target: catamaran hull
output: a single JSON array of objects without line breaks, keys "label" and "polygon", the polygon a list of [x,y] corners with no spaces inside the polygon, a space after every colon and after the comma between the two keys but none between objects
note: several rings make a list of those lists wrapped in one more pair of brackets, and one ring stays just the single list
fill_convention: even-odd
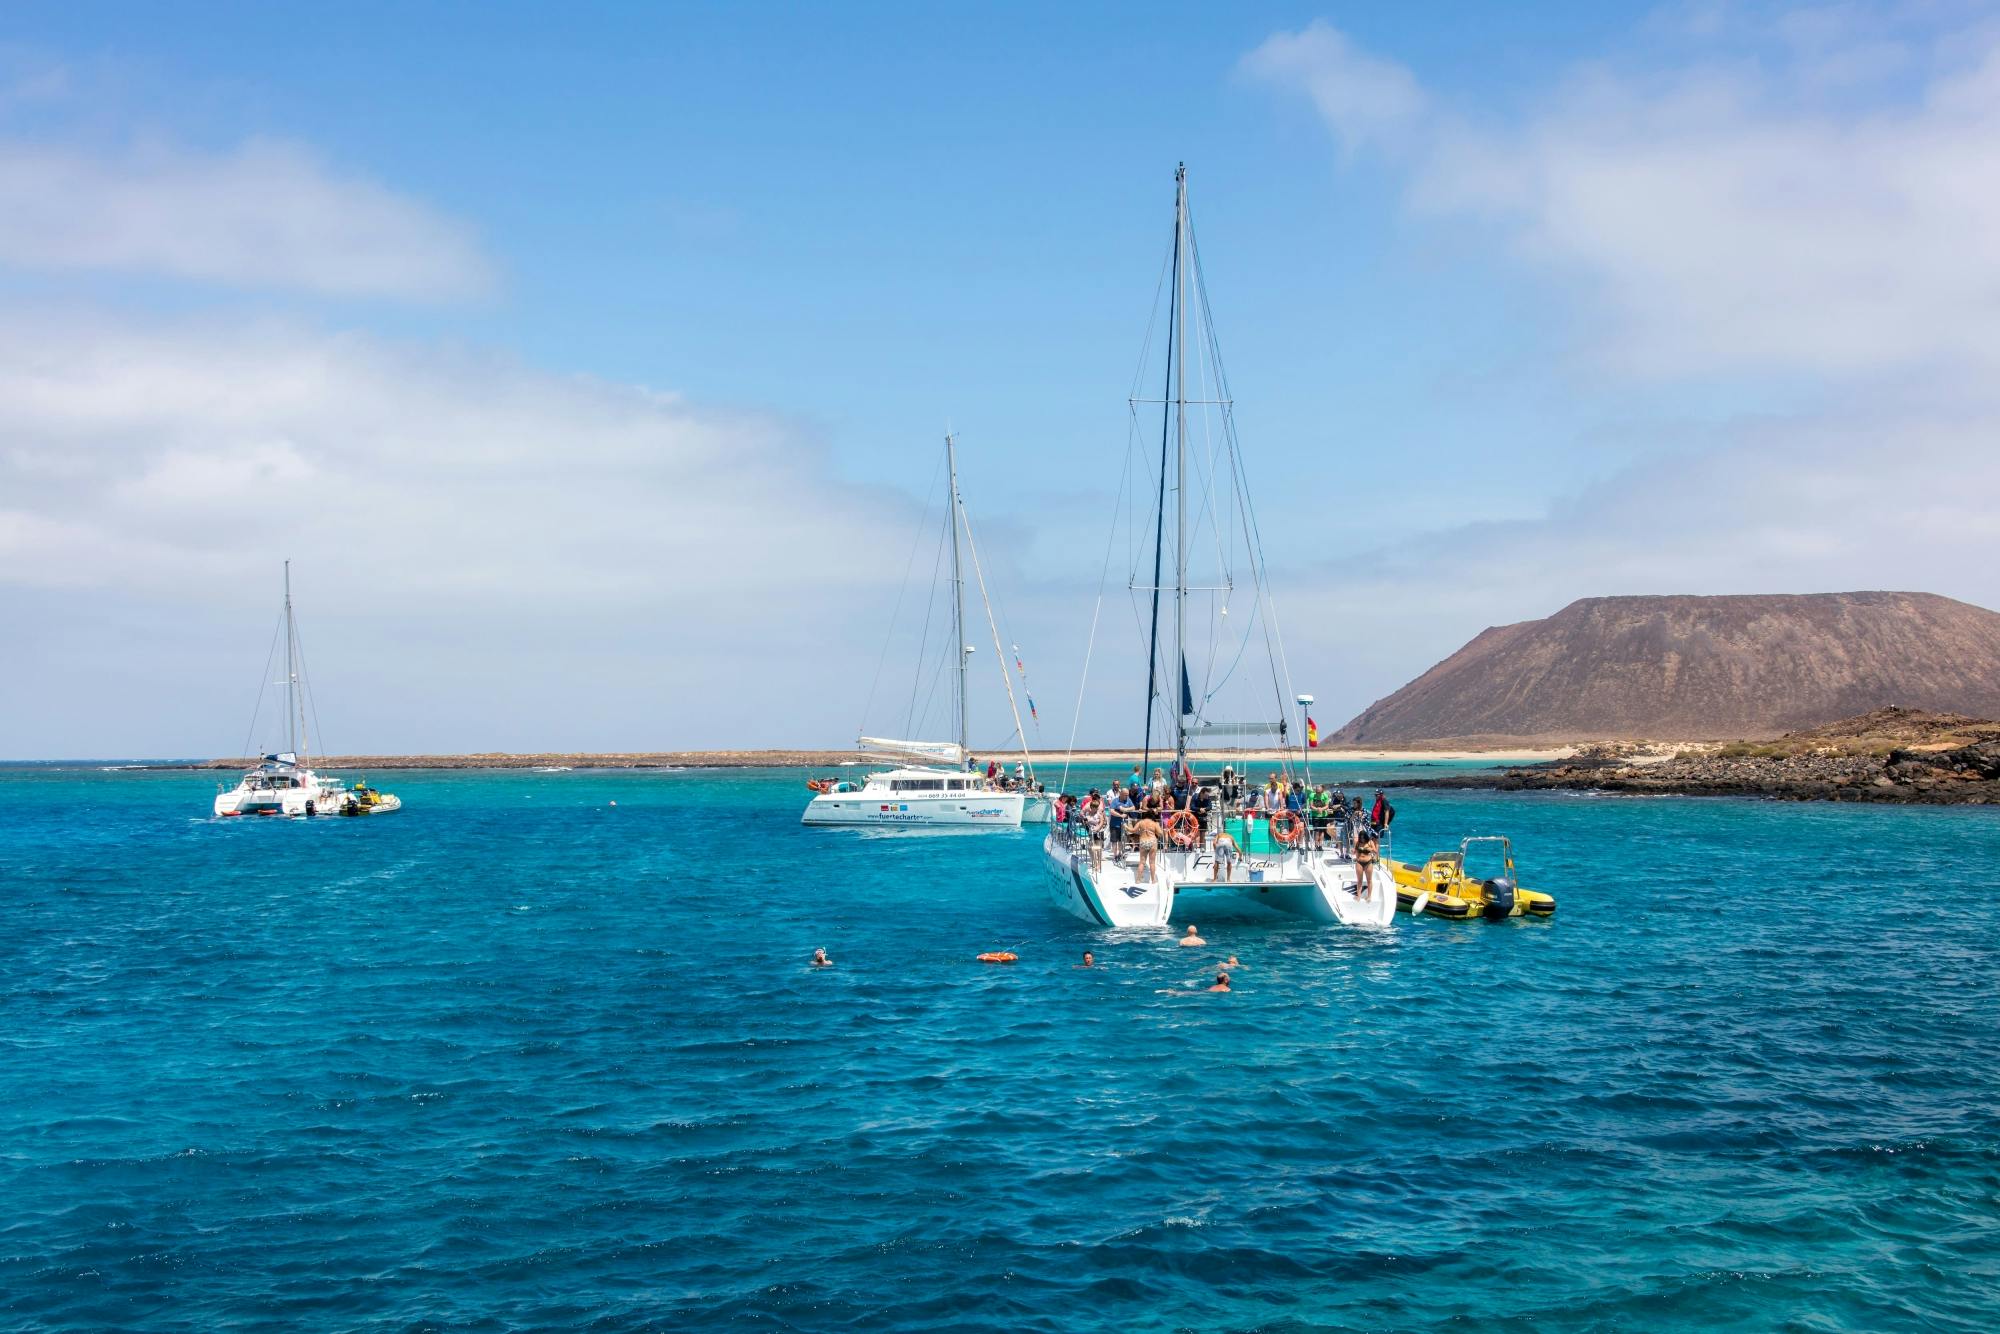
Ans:
[{"label": "catamaran hull", "polygon": [[1053,822],[1053,798],[1042,794],[1026,795],[1023,802],[1022,823],[1047,825]]},{"label": "catamaran hull", "polygon": [[938,798],[899,796],[893,800],[853,793],[819,795],[810,801],[802,817],[802,824],[819,826],[997,828],[1019,828],[1022,822],[1023,796],[1018,793],[983,793],[953,794]]},{"label": "catamaran hull", "polygon": [[288,791],[277,794],[249,794],[239,790],[219,794],[214,801],[214,813],[217,817],[262,816],[308,817],[334,813],[336,797],[313,790]]},{"label": "catamaran hull", "polygon": [[1368,893],[1358,893],[1353,863],[1324,854],[1289,854],[1279,866],[1258,867],[1260,879],[1250,879],[1250,868],[1239,863],[1228,880],[1213,879],[1213,862],[1203,853],[1163,852],[1156,882],[1140,882],[1128,861],[1104,857],[1094,869],[1085,846],[1052,833],[1044,843],[1044,864],[1050,899],[1057,906],[1094,925],[1117,928],[1160,927],[1171,922],[1178,907],[1189,915],[1248,909],[1253,917],[1273,913],[1329,924],[1383,928],[1393,925],[1397,904],[1394,879],[1378,864]]},{"label": "catamaran hull", "polygon": [[1057,906],[1094,925],[1116,928],[1161,927],[1170,920],[1174,897],[1172,882],[1163,875],[1157,883],[1138,882],[1131,868],[1107,858],[1094,870],[1084,848],[1050,833],[1044,845],[1044,863],[1051,899]]}]

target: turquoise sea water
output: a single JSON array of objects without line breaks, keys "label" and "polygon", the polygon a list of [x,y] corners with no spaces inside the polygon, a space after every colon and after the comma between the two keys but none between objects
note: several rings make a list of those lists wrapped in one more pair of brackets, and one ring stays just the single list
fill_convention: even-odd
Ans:
[{"label": "turquoise sea water", "polygon": [[[1992,1329],[2000,1325],[2000,970],[1989,887],[2000,864],[2000,812],[1409,791],[1397,797],[1400,856],[1483,831],[1513,835],[1525,883],[1560,896],[1558,919],[1493,926],[1404,920],[1388,935],[1197,916],[1212,951],[1092,930],[1046,903],[1032,835],[869,835],[801,829],[798,773],[378,774],[407,808],[383,819],[213,823],[211,775],[13,770],[0,776],[0,1326],[27,1328],[1124,1329]],[[1222,951],[1242,958],[1234,995],[1189,994]],[[994,947],[1023,956],[1012,968],[972,961]],[[803,966],[821,944],[838,966]]]}]

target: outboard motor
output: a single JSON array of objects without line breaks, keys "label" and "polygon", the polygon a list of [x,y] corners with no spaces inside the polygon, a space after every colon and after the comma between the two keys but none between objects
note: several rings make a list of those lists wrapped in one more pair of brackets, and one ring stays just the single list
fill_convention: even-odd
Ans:
[{"label": "outboard motor", "polygon": [[1484,881],[1482,887],[1486,899],[1483,915],[1487,921],[1501,921],[1512,915],[1515,905],[1515,885],[1511,879],[1501,877]]}]

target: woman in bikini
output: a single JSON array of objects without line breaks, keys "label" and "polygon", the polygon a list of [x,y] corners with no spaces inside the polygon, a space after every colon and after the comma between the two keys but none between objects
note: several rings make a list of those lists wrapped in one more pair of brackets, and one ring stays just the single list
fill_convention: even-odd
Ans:
[{"label": "woman in bikini", "polygon": [[1378,840],[1371,828],[1364,824],[1360,826],[1355,836],[1353,857],[1356,870],[1356,897],[1371,898],[1374,884],[1374,871],[1378,858]]}]

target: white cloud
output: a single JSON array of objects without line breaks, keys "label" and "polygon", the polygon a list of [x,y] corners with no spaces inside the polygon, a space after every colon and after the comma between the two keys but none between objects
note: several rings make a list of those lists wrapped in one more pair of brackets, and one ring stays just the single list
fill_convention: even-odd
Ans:
[{"label": "white cloud", "polygon": [[360,175],[337,173],[300,145],[256,138],[228,152],[202,152],[146,141],[104,152],[12,138],[0,143],[0,264],[32,269],[154,275],[238,288],[288,291],[323,296],[442,300],[480,295],[494,285],[492,269],[468,227]]},{"label": "white cloud", "polygon": [[[842,483],[818,448],[779,420],[703,410],[649,389],[536,372],[507,358],[409,345],[282,322],[160,321],[0,313],[0,616],[16,630],[0,689],[0,754],[228,751],[248,713],[284,558],[294,561],[322,704],[342,746],[472,748],[838,742],[860,710],[915,517],[906,497]],[[50,627],[74,613],[98,628],[58,640]]]},{"label": "white cloud", "polygon": [[0,564],[0,582],[35,585],[202,588],[240,577],[247,552],[340,545],[399,553],[388,599],[506,589],[508,597],[595,601],[655,597],[707,604],[787,589],[789,597],[842,582],[841,567],[809,558],[889,507],[828,477],[819,456],[771,419],[699,411],[670,395],[588,379],[550,376],[501,357],[427,349],[281,322],[157,324],[19,313],[0,317],[0,514],[60,525],[72,536],[56,549]]},{"label": "white cloud", "polygon": [[[1395,104],[1420,109],[1385,140],[1369,94],[1385,64],[1320,25],[1272,38],[1245,60],[1251,72],[1311,99],[1345,153],[1367,146],[1403,175],[1405,206],[1417,219],[1462,224],[1501,261],[1550,279],[1546,295],[1579,329],[1565,384],[1616,402],[1624,430],[1596,428],[1596,442],[1637,460],[1594,485],[1551,480],[1543,514],[1446,529],[1344,560],[1345,579],[1302,578],[1294,589],[1299,660],[1334,664],[1351,713],[1454,650],[1482,626],[1547,615],[1578,596],[1912,588],[2000,606],[2000,399],[1991,388],[2000,361],[2000,115],[2000,34],[1991,28],[1929,34],[1849,8],[1781,11],[1748,28],[1735,15],[1703,11],[1648,48],[1650,67],[1587,64],[1514,119],[1447,107],[1421,87]],[[1674,405],[1749,386],[1783,386],[1784,415],[1724,420]]]},{"label": "white cloud", "polygon": [[[1918,96],[1825,97],[1828,83],[1844,86],[1896,66],[1889,46],[1852,27],[1796,18],[1789,48],[1762,62],[1699,58],[1665,70],[1625,73],[1604,65],[1582,70],[1519,124],[1490,126],[1434,108],[1402,142],[1412,208],[1435,217],[1468,217],[1490,225],[1524,258],[1572,284],[1591,323],[1591,354],[1616,371],[1644,378],[1756,373],[1851,375],[1946,369],[1982,374],[2000,368],[2000,177],[1990,167],[2000,151],[2000,41],[1991,33],[1954,34]],[[1376,139],[1378,88],[1416,79],[1319,25],[1274,37],[1246,59],[1253,73],[1310,97],[1344,147]],[[1400,108],[1428,105],[1420,91],[1391,99]]]},{"label": "white cloud", "polygon": [[1250,76],[1296,87],[1308,95],[1346,151],[1395,144],[1424,116],[1428,101],[1412,73],[1397,63],[1370,56],[1328,23],[1317,20],[1295,33],[1277,33],[1242,59],[1241,69]]}]

